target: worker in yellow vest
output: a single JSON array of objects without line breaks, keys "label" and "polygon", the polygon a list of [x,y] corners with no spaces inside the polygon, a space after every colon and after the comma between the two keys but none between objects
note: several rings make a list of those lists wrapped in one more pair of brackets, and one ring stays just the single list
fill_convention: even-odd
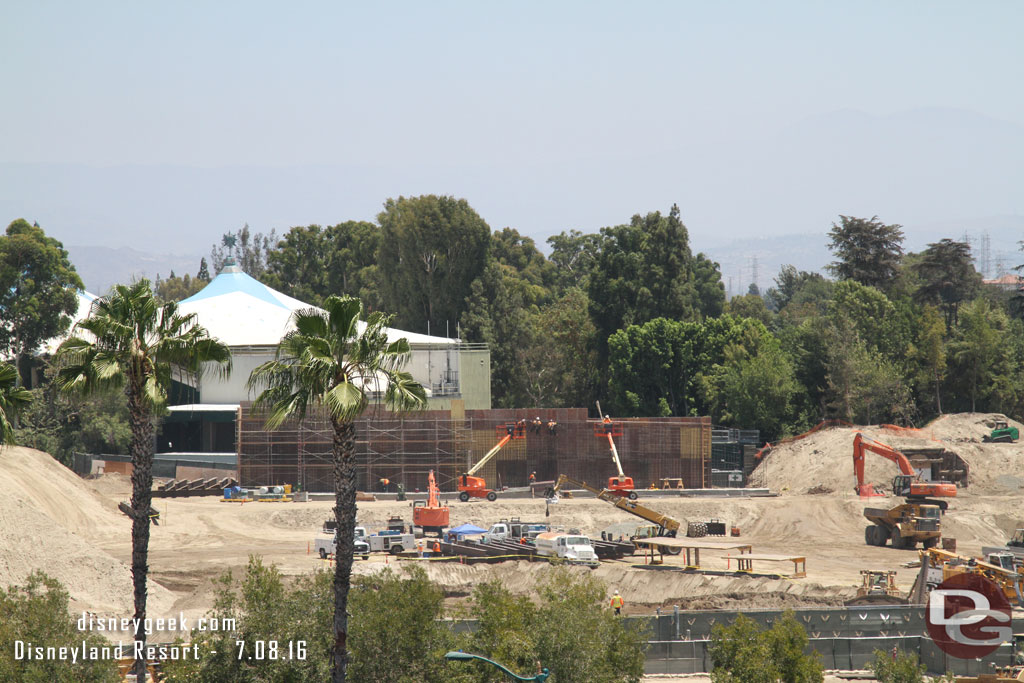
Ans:
[{"label": "worker in yellow vest", "polygon": [[625,602],[617,590],[613,595],[610,602],[611,606],[615,611],[616,616],[621,614],[621,610]]}]

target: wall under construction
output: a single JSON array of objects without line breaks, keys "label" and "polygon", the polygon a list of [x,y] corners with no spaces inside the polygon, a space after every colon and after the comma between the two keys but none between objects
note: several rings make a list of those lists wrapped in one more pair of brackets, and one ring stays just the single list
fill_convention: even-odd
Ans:
[{"label": "wall under construction", "polygon": [[[394,486],[401,482],[408,490],[425,489],[428,471],[433,469],[442,490],[455,491],[455,480],[500,441],[506,423],[527,419],[525,438],[511,440],[480,472],[491,487],[527,485],[529,474],[535,471],[539,481],[554,480],[560,473],[597,484],[616,474],[606,437],[594,435],[600,421],[587,418],[587,409],[465,410],[456,402],[452,409],[398,414],[372,408],[356,422],[357,485],[360,490],[380,490],[379,480],[386,477]],[[324,414],[312,410],[302,422],[290,421],[274,432],[264,430],[265,413],[253,411],[250,403],[242,403],[238,423],[238,474],[243,486],[293,483],[309,491],[333,491],[331,456],[333,431]],[[696,418],[629,418],[617,421],[623,434],[614,439],[626,474],[633,477],[637,487],[643,488],[664,477],[681,478],[686,488],[710,487],[711,418]],[[557,424],[550,430],[549,420]]]}]

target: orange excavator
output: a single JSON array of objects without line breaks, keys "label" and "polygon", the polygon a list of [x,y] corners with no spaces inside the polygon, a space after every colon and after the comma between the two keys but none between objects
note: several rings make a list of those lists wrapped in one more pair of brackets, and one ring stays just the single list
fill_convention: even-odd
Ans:
[{"label": "orange excavator", "polygon": [[439,490],[436,484],[433,470],[429,470],[427,482],[428,496],[427,501],[418,500],[413,502],[413,525],[422,528],[424,533],[436,533],[439,537],[449,525],[449,507],[440,505]]},{"label": "orange excavator", "polygon": [[[611,453],[618,472],[617,476],[609,477],[608,481],[607,490],[614,494],[636,500],[637,496],[632,477],[625,476],[613,437],[622,435],[621,423],[613,423],[608,415],[603,415],[602,422],[595,427],[595,435],[601,438],[607,438]],[[602,416],[600,403],[597,402],[598,414]]]},{"label": "orange excavator", "polygon": [[479,471],[511,440],[526,438],[526,422],[523,418],[517,422],[509,423],[498,427],[498,432],[503,435],[497,444],[464,474],[458,478],[459,499],[463,502],[468,502],[471,497],[484,498],[493,502],[497,497],[496,491],[488,488],[483,477],[472,476]]},{"label": "orange excavator", "polygon": [[[904,454],[888,445],[863,436],[861,433],[856,433],[853,444],[853,461],[856,480],[856,492],[862,497],[871,497],[885,495],[875,491],[872,485],[864,482],[865,453],[869,451],[896,463],[902,472],[893,479],[892,492],[894,496],[901,496],[914,501],[921,501],[929,497],[954,497],[958,494],[955,484],[947,481],[924,481]],[[944,509],[948,505],[944,502],[936,502]]]}]

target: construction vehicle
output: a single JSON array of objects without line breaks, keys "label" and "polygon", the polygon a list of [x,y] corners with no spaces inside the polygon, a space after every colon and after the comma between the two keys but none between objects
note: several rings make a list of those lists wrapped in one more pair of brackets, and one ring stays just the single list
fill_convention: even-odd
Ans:
[{"label": "construction vehicle", "polygon": [[883,546],[891,539],[893,549],[912,549],[919,541],[925,549],[937,546],[941,538],[941,512],[940,506],[910,502],[889,509],[877,508],[865,508],[863,514],[873,525],[865,528],[865,541],[868,545]]},{"label": "construction vehicle", "polygon": [[985,555],[997,553],[1009,553],[1014,555],[1017,559],[1018,563],[1024,562],[1024,529],[1016,529],[1011,539],[1007,542],[1005,546],[993,547],[983,547],[981,552]]},{"label": "construction vehicle", "polygon": [[413,525],[419,529],[421,534],[431,533],[441,537],[445,528],[449,526],[449,507],[440,505],[439,490],[435,482],[434,471],[430,470],[428,474],[427,483],[428,497],[426,501],[418,500],[413,502]]},{"label": "construction vehicle", "polygon": [[464,474],[458,478],[459,500],[467,503],[471,497],[484,498],[493,502],[498,497],[495,490],[487,488],[485,478],[473,476],[478,472],[510,441],[514,439],[522,439],[526,437],[526,420],[522,419],[517,422],[511,422],[498,427],[498,432],[502,435],[498,443]]},{"label": "construction vehicle", "polygon": [[[620,493],[609,490],[603,490],[592,487],[585,482],[576,480],[564,475],[560,475],[554,486],[547,491],[547,498],[554,498],[565,485],[585,490],[593,494],[599,499],[609,503],[623,511],[641,518],[649,522],[657,528],[657,532],[649,535],[661,537],[675,537],[682,526],[681,522],[675,519],[640,504],[634,500],[625,498]],[[665,549],[671,554],[678,554],[682,549]]]},{"label": "construction vehicle", "polygon": [[[318,553],[320,559],[325,559],[334,554],[336,546],[336,539],[333,534],[329,537],[318,537],[314,543],[314,552]],[[354,538],[353,545],[353,556],[360,556],[365,560],[369,560],[370,552],[370,545],[357,533]]]},{"label": "construction vehicle", "polygon": [[[637,495],[634,489],[634,482],[632,478],[625,475],[621,463],[613,437],[622,436],[621,423],[613,423],[609,415],[603,415],[602,421],[595,429],[595,435],[601,438],[606,438],[617,470],[617,475],[609,478],[606,490],[614,492],[618,495],[627,497],[633,500],[637,500]],[[596,402],[599,416],[602,415],[600,403]]]},{"label": "construction vehicle", "polygon": [[1019,431],[1017,427],[1010,426],[1007,420],[995,420],[993,428],[989,435],[983,436],[983,441],[987,442],[1004,443],[1011,443],[1019,440]]},{"label": "construction vehicle", "polygon": [[[853,461],[856,480],[856,492],[862,497],[871,497],[885,495],[874,490],[874,485],[864,482],[865,452],[872,452],[894,462],[899,466],[901,474],[895,476],[892,483],[892,495],[904,497],[910,500],[921,502],[930,497],[943,498],[957,496],[956,484],[946,481],[924,481],[904,454],[888,445],[863,436],[857,432],[853,444]],[[932,502],[945,510],[948,505],[945,501],[927,501]]]},{"label": "construction vehicle", "polygon": [[943,581],[964,573],[980,575],[997,584],[1011,605],[1024,606],[1024,596],[1022,592],[1024,576],[1015,570],[1012,559],[996,554],[988,557],[984,560],[963,556],[936,548],[931,548],[921,552],[922,569],[925,576],[926,585],[929,590]]},{"label": "construction vehicle", "polygon": [[546,532],[538,535],[534,541],[538,556],[543,556],[560,558],[571,564],[583,564],[595,568],[599,563],[590,539],[581,535],[573,535],[556,532]]},{"label": "construction vehicle", "polygon": [[885,571],[867,570],[861,570],[862,584],[857,590],[856,596],[845,603],[846,606],[874,605],[898,605],[907,604],[908,600],[897,587],[895,583],[896,571],[892,570]]}]

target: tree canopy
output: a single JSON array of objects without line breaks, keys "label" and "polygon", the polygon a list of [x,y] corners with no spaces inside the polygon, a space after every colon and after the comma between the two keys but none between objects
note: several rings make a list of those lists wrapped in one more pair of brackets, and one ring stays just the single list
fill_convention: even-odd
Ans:
[{"label": "tree canopy", "polygon": [[30,224],[22,218],[8,224],[5,235],[0,238],[0,350],[6,356],[15,358],[19,366],[22,358],[37,351],[43,343],[67,332],[78,307],[77,291],[85,288],[69,259],[67,253],[60,241],[47,236],[37,224]]},{"label": "tree canopy", "polygon": [[902,245],[903,237],[902,226],[895,224],[887,225],[878,220],[877,216],[867,219],[840,215],[840,224],[834,224],[829,234],[830,247],[837,258],[828,268],[840,280],[853,280],[864,285],[884,289],[895,277],[903,252]]}]

